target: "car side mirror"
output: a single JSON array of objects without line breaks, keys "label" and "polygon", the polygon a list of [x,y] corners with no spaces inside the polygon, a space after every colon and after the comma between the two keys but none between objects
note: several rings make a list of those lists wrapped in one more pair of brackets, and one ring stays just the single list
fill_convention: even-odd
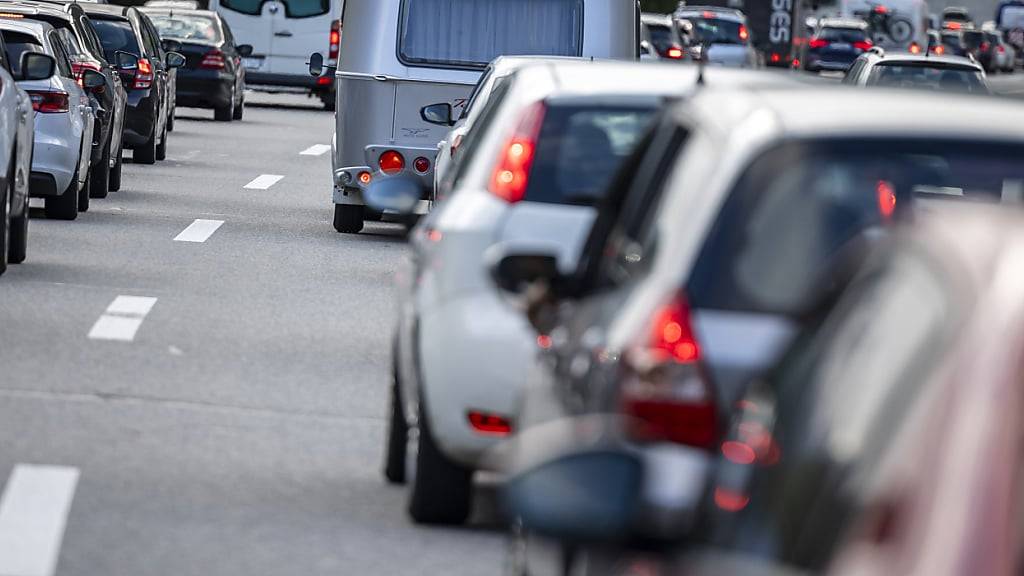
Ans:
[{"label": "car side mirror", "polygon": [[130,72],[134,71],[138,68],[139,56],[123,51],[115,51],[115,66],[119,71],[126,72]]},{"label": "car side mirror", "polygon": [[251,56],[254,50],[253,46],[248,44],[236,45],[236,50],[241,57],[247,57]]},{"label": "car side mirror", "polygon": [[21,80],[42,80],[50,78],[54,75],[56,68],[56,62],[54,58],[46,54],[37,52],[24,52],[21,57],[20,62]]},{"label": "car side mirror", "polygon": [[162,48],[167,52],[177,52],[182,49],[182,45],[180,41],[172,39],[165,39],[161,41]]},{"label": "car side mirror", "polygon": [[309,64],[309,72],[312,77],[320,77],[324,71],[324,59],[322,54],[318,53],[314,53],[310,55]]},{"label": "car side mirror", "polygon": [[449,127],[455,124],[453,107],[448,103],[436,103],[430,105],[424,106],[420,111],[422,119],[427,123]]},{"label": "car side mirror", "polygon": [[84,69],[81,77],[82,87],[91,90],[95,90],[105,86],[106,80],[104,76],[99,72],[89,69]]},{"label": "car side mirror", "polygon": [[550,286],[558,283],[562,276],[559,270],[556,256],[548,254],[517,253],[519,254],[507,254],[500,257],[491,268],[491,276],[495,283],[502,291],[514,294],[522,294],[532,285],[538,282],[543,282]]},{"label": "car side mirror", "polygon": [[185,65],[186,61],[185,56],[177,52],[168,52],[165,56],[165,63],[168,68],[179,68]]},{"label": "car side mirror", "polygon": [[368,206],[376,211],[395,213],[401,215],[411,215],[422,198],[423,194],[423,187],[419,181],[413,177],[400,175],[394,176],[379,175],[363,190],[363,198]]}]

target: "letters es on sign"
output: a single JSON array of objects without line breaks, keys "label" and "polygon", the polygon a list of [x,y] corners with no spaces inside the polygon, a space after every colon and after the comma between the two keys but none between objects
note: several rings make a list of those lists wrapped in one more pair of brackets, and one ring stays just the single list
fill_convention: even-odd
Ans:
[{"label": "letters es on sign", "polygon": [[791,17],[793,0],[772,0],[772,11],[770,21],[770,39],[773,44],[789,43],[791,39],[792,20]]}]

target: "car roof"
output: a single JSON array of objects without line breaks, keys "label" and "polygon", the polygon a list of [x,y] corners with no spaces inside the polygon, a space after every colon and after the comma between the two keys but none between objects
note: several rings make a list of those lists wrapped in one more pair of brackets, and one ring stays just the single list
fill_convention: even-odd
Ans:
[{"label": "car roof", "polygon": [[970,67],[981,71],[982,67],[977,62],[966,57],[953,55],[936,55],[914,54],[902,52],[879,55],[878,59],[874,64],[883,63],[892,63],[897,62],[911,64],[937,64],[937,67],[950,66]]},{"label": "car roof", "polygon": [[85,13],[91,16],[102,16],[100,17],[115,16],[126,17],[134,7],[130,6],[123,6],[111,4],[105,4],[91,3],[89,4],[82,4]]},{"label": "car roof", "polygon": [[718,7],[714,6],[680,6],[675,13],[673,17],[683,19],[693,17],[703,17],[705,13],[712,13],[715,18],[730,20],[738,22],[743,22],[746,18],[742,12],[736,9]]},{"label": "car roof", "polygon": [[653,13],[642,13],[641,18],[641,23],[648,25],[662,25],[671,26],[673,22],[673,17],[667,14]]},{"label": "car roof", "polygon": [[579,62],[590,61],[582,57],[566,56],[499,56],[492,61],[491,66],[496,74],[503,75],[524,67],[549,62],[574,61]]},{"label": "car roof", "polygon": [[0,29],[7,30],[25,32],[32,34],[34,36],[41,38],[45,35],[47,31],[53,29],[53,26],[47,22],[34,20],[19,20],[4,18],[0,18]]},{"label": "car roof", "polygon": [[71,19],[70,14],[63,9],[61,5],[40,3],[36,4],[32,4],[15,1],[4,1],[0,3],[0,13],[6,12],[27,15],[37,15],[63,18],[69,20]]},{"label": "car roof", "polygon": [[216,19],[218,17],[218,13],[210,10],[192,9],[169,8],[163,7],[139,7],[139,10],[147,14],[166,15],[171,16],[176,15],[193,15],[204,16]]}]

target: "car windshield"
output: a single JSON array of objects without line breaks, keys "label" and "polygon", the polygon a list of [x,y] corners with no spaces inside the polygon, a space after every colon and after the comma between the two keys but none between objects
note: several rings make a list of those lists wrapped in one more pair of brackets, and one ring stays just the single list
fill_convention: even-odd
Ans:
[{"label": "car windshield", "polygon": [[866,30],[847,28],[824,28],[819,33],[818,38],[831,42],[840,43],[846,43],[851,44],[864,41],[868,39]]},{"label": "car windshield", "polygon": [[693,25],[693,36],[697,42],[719,44],[747,44],[746,28],[740,22],[724,19],[714,18],[691,17],[686,19]]},{"label": "car windshield", "polygon": [[398,54],[407,63],[476,67],[482,68],[499,55],[535,55],[578,56],[582,49],[583,0],[403,0]]},{"label": "car windshield", "polygon": [[982,94],[989,94],[982,72],[976,68],[965,66],[944,66],[926,62],[881,62],[872,69],[867,82],[869,86],[924,89],[951,92]]},{"label": "car windshield", "polygon": [[525,197],[527,201],[562,204],[593,205],[601,198],[609,181],[648,127],[658,103],[652,100],[650,105],[603,106],[553,105],[548,107],[538,140],[536,154]]},{"label": "car windshield", "polygon": [[966,31],[962,33],[962,37],[964,45],[971,49],[975,49],[981,46],[982,43],[986,41],[984,33],[980,32]]},{"label": "car windshield", "polygon": [[908,216],[916,210],[959,201],[1020,203],[1024,192],[1024,147],[993,143],[944,140],[825,140],[787,143],[764,154],[751,164],[725,203],[691,277],[687,292],[696,306],[746,311],[794,312],[817,285],[820,272],[845,245],[865,231]]},{"label": "car windshield", "polygon": [[122,51],[139,56],[141,52],[133,28],[127,20],[111,20],[93,19],[93,23],[103,48],[105,57],[108,62],[116,62],[115,52]]},{"label": "car windshield", "polygon": [[199,41],[213,43],[218,43],[222,41],[223,37],[215,19],[211,16],[184,14],[165,15],[151,14],[150,16],[161,37],[189,41]]}]

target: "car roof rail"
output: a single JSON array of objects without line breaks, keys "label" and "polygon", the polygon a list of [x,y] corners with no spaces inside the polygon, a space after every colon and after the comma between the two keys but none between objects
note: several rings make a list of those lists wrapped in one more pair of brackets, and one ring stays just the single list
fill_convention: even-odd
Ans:
[{"label": "car roof rail", "polygon": [[866,51],[869,53],[878,54],[876,55],[883,57],[885,56],[885,49],[879,46],[873,46]]}]

